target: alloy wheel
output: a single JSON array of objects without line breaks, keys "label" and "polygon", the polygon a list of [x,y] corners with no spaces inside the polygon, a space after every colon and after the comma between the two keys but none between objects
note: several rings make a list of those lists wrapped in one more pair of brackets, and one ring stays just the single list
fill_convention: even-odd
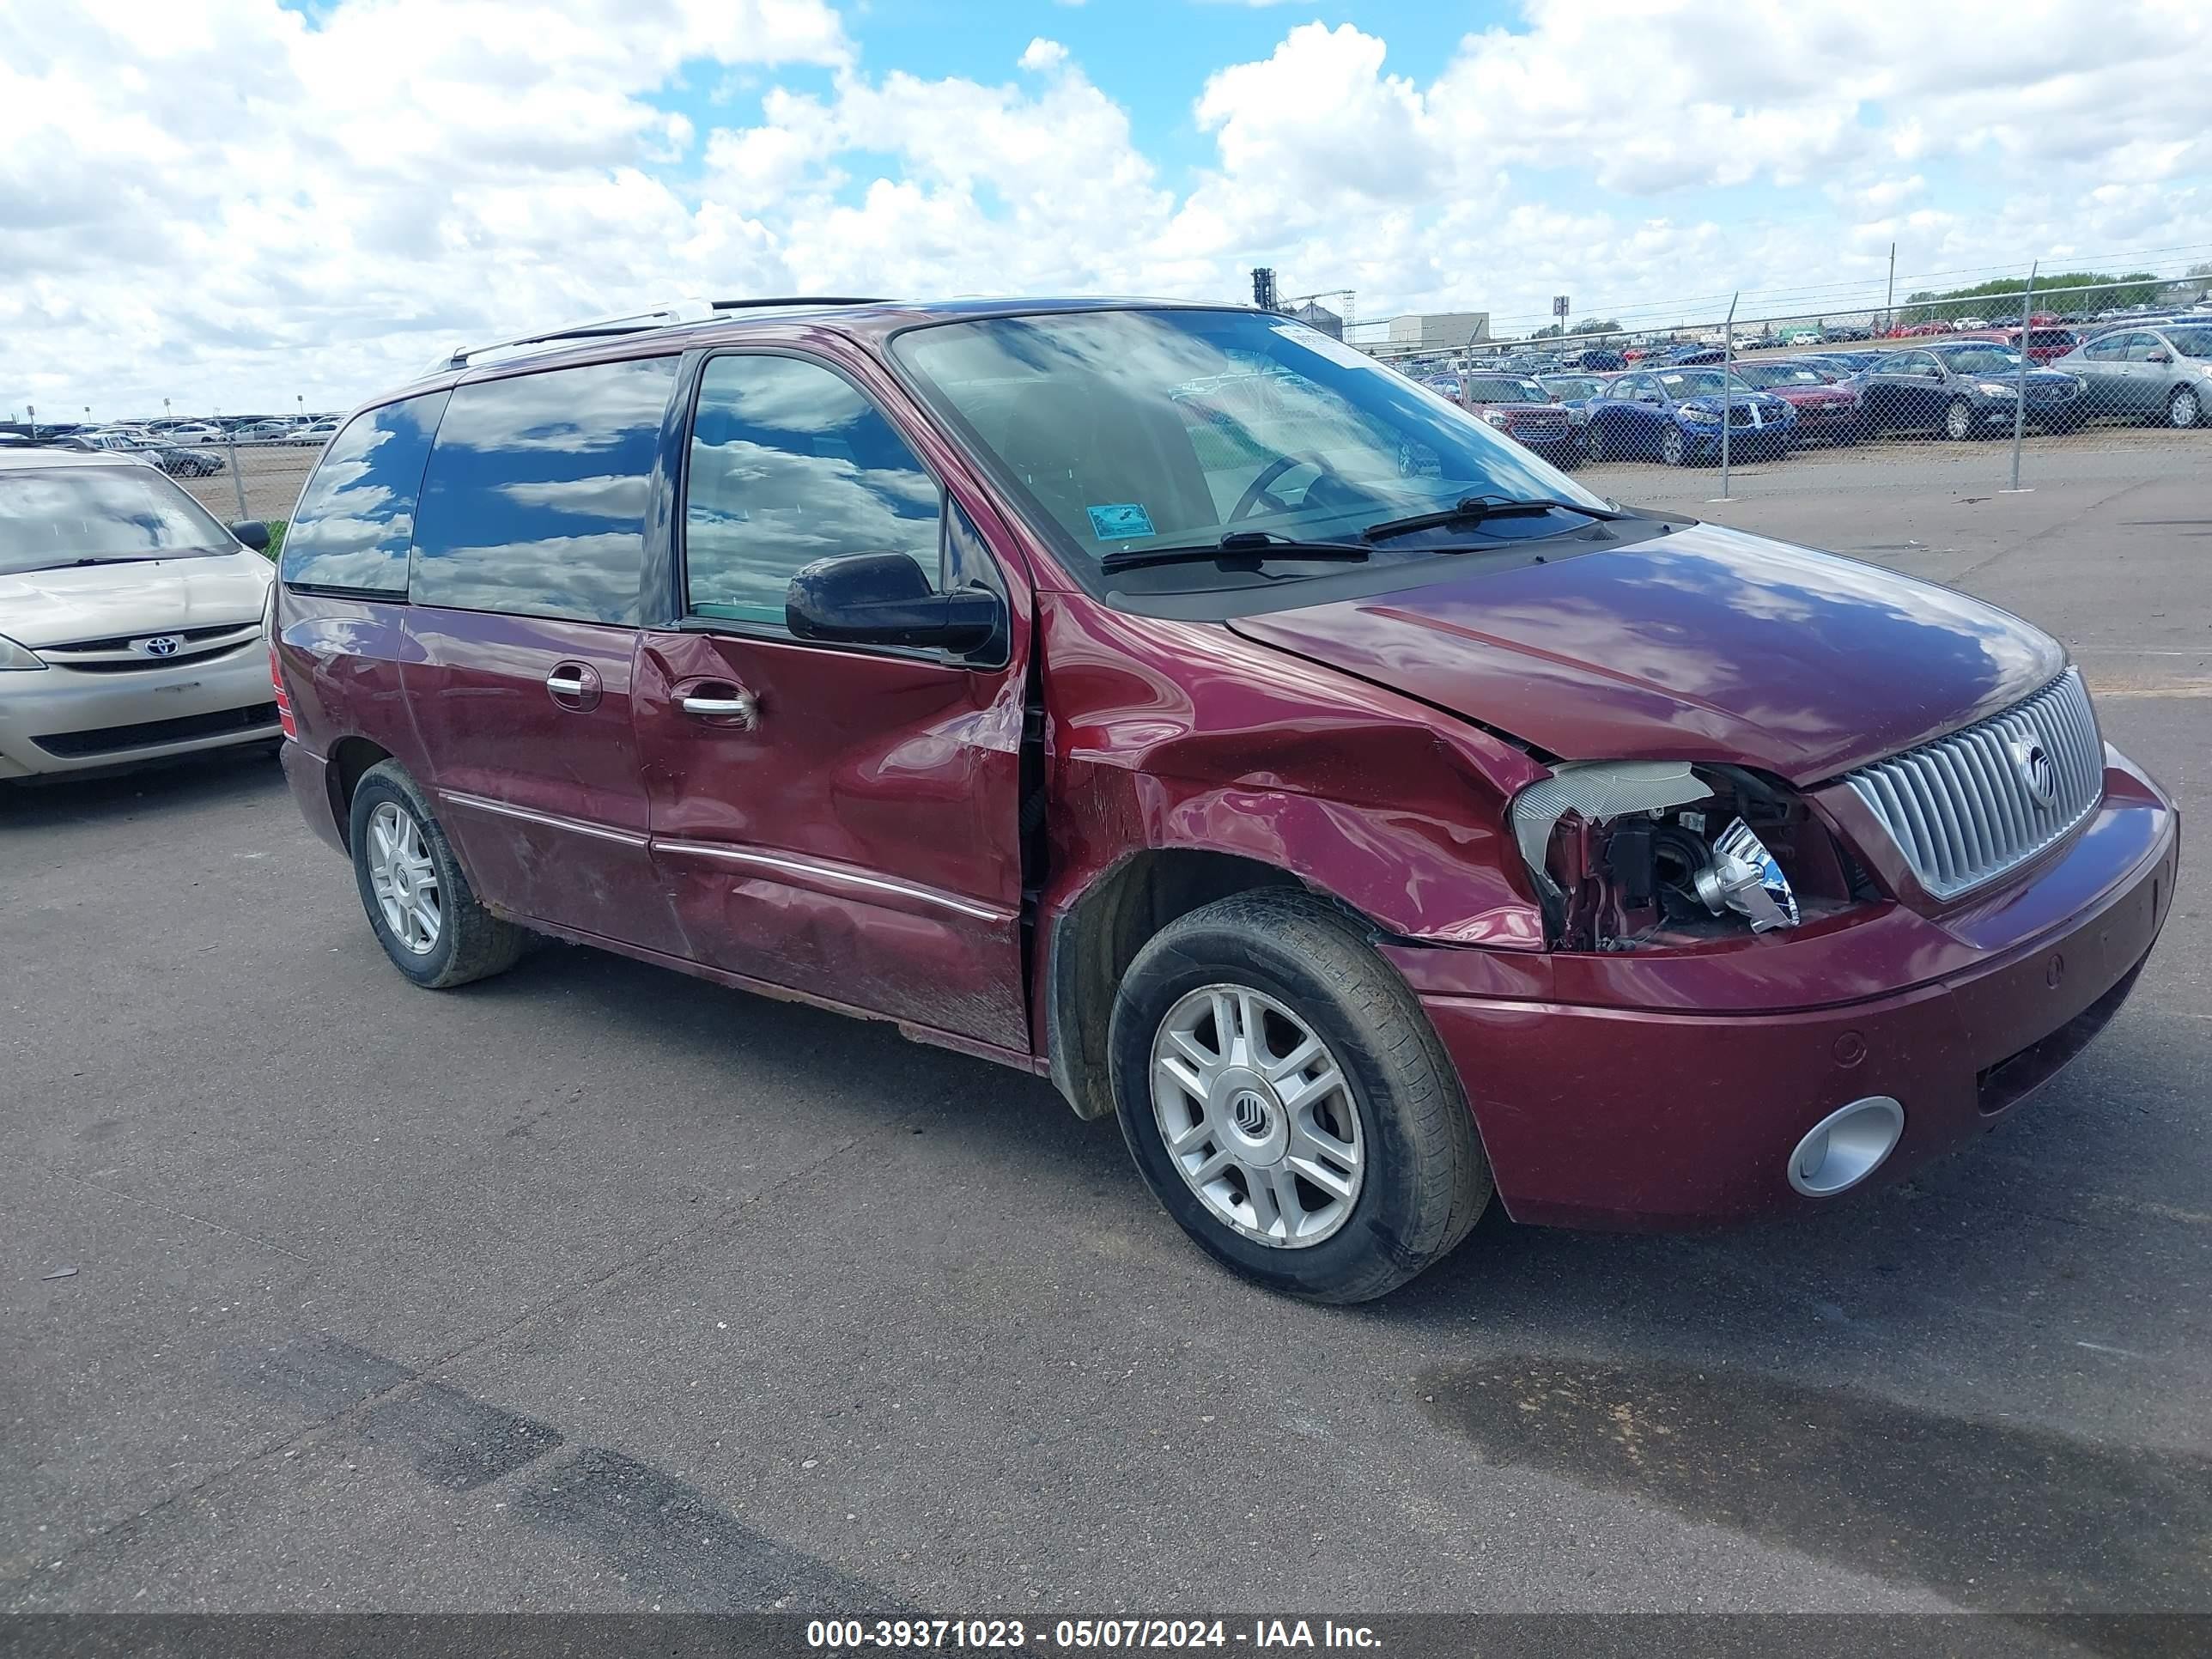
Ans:
[{"label": "alloy wheel", "polygon": [[1308,1248],[1329,1238],[1345,1224],[1358,1199],[1365,1169],[1366,1139],[1350,1082],[1325,1043],[1303,1019],[1278,1000],[1247,986],[1218,982],[1191,991],[1167,1011],[1152,1047],[1152,1097],[1156,1123],[1171,1162],[1210,1214],[1243,1237],[1276,1248]]},{"label": "alloy wheel", "polygon": [[368,819],[367,859],[370,886],[390,933],[410,953],[426,956],[436,947],[442,931],[443,915],[436,872],[419,823],[397,803],[388,800],[377,803]]},{"label": "alloy wheel", "polygon": [[2176,388],[2168,404],[2167,416],[2169,425],[2177,428],[2189,428],[2196,427],[2203,418],[2203,404],[2199,395],[2192,387]]},{"label": "alloy wheel", "polygon": [[1944,428],[1948,436],[1954,441],[1963,441],[1971,435],[1973,424],[1973,410],[1966,401],[1960,399],[1951,404],[1945,412]]}]

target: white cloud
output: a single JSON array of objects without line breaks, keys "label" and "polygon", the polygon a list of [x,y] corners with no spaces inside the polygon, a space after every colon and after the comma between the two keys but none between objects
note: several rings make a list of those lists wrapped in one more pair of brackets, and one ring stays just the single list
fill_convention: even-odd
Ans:
[{"label": "white cloud", "polygon": [[333,404],[390,383],[455,340],[685,293],[1123,291],[1241,297],[1251,264],[1276,264],[1287,291],[1352,288],[1365,318],[1419,306],[1540,319],[1554,291],[1609,314],[1660,300],[1879,280],[1894,238],[1902,274],[2212,242],[2212,148],[2197,82],[2212,34],[2203,1],[1862,0],[1848,9],[1768,0],[1527,0],[1518,24],[1469,34],[1443,62],[1411,63],[1358,27],[1297,22],[1262,57],[1213,68],[1188,114],[1207,165],[1171,184],[1127,112],[1061,43],[1040,36],[1018,58],[933,80],[872,62],[828,0],[335,0],[310,21],[268,0],[139,0],[92,8],[0,0],[0,100],[9,132],[0,159],[0,406],[287,406],[295,390]]}]

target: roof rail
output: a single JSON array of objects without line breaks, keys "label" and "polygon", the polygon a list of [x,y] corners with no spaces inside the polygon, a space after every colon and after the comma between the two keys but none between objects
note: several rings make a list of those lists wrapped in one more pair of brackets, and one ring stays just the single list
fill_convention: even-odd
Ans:
[{"label": "roof rail", "polygon": [[685,297],[641,311],[592,319],[547,331],[455,349],[433,366],[434,370],[466,368],[478,356],[495,351],[575,340],[617,337],[714,319],[719,313],[787,307],[836,306],[882,303],[879,300],[859,297],[811,295],[713,300]]}]

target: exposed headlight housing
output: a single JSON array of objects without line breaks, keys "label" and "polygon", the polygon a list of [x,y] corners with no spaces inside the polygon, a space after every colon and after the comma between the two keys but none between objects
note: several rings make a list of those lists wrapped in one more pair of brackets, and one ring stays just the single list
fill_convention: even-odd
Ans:
[{"label": "exposed headlight housing", "polygon": [[1565,763],[1514,797],[1509,813],[1511,828],[1545,911],[1547,938],[1556,948],[1607,951],[1680,947],[1746,927],[1757,934],[1801,926],[1808,905],[1822,915],[1867,902],[1876,890],[1805,802],[1786,786],[1734,766],[1637,761]]},{"label": "exposed headlight housing", "polygon": [[0,635],[0,672],[22,672],[45,669],[48,665],[28,648],[3,635]]}]

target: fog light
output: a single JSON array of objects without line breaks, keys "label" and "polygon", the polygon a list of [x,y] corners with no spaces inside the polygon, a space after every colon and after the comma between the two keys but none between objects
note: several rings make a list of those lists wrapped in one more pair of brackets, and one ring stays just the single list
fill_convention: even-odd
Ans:
[{"label": "fog light", "polygon": [[1861,1182],[1879,1167],[1900,1139],[1905,1114],[1899,1102],[1887,1096],[1859,1099],[1828,1115],[1802,1138],[1790,1157],[1788,1167],[1789,1182],[1796,1191],[1812,1198],[1837,1194]]}]

